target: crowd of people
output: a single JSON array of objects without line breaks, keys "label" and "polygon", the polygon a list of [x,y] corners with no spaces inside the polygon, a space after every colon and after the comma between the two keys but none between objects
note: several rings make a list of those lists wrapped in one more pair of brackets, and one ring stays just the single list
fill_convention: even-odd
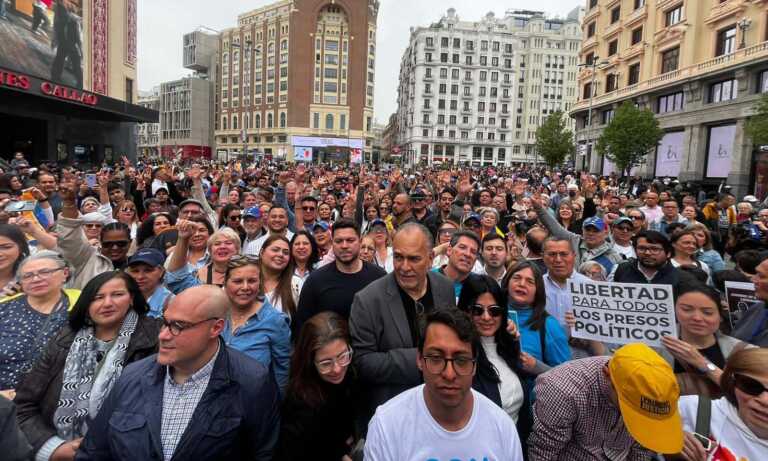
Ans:
[{"label": "crowd of people", "polygon": [[[676,182],[609,177],[526,166],[399,169],[395,166],[325,165],[235,161],[190,163],[146,158],[93,168],[44,164],[33,167],[18,153],[0,181],[0,458],[11,460],[235,459],[352,461],[449,460],[740,460],[768,460],[768,207],[749,195],[739,202],[727,188],[709,194]],[[663,347],[575,338],[570,283],[596,282],[671,285],[678,335],[663,337]],[[735,305],[724,294],[729,281],[754,284],[753,302]]]}]

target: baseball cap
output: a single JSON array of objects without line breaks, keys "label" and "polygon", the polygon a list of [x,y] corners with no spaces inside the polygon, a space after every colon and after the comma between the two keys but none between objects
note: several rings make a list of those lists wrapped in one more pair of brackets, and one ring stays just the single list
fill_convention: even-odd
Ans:
[{"label": "baseball cap", "polygon": [[377,218],[375,219],[373,219],[370,224],[370,228],[374,228],[373,227],[378,225],[386,227],[386,223],[384,220]]},{"label": "baseball cap", "polygon": [[205,209],[202,203],[199,201],[195,199],[186,199],[180,203],[178,208],[179,210],[183,209],[186,205],[190,204],[194,204],[198,205],[203,211]]},{"label": "baseball cap", "polygon": [[482,222],[481,219],[480,215],[476,213],[470,213],[464,220],[463,222],[466,223],[468,220],[473,219],[480,223]]},{"label": "baseball cap", "polygon": [[616,226],[620,224],[628,223],[628,224],[632,225],[633,223],[632,219],[626,216],[620,216],[612,222],[612,227]]},{"label": "baseball cap", "polygon": [[252,206],[254,207],[247,208],[243,214],[243,219],[248,217],[257,218],[261,218],[262,214],[260,208],[257,206]]},{"label": "baseball cap", "polygon": [[606,227],[604,222],[601,218],[597,217],[591,217],[584,220],[582,226],[583,229],[590,227],[594,227],[601,231],[605,229]]},{"label": "baseball cap", "polygon": [[98,224],[105,225],[109,222],[106,216],[99,212],[90,212],[92,213],[87,213],[81,216],[81,221],[85,224]]},{"label": "baseball cap", "polygon": [[410,198],[413,199],[419,200],[427,198],[426,197],[426,195],[423,189],[414,189],[410,194]]},{"label": "baseball cap", "polygon": [[166,258],[163,252],[155,248],[142,248],[129,258],[127,263],[129,267],[134,264],[143,263],[153,267],[163,266]]},{"label": "baseball cap", "polygon": [[325,231],[328,231],[330,228],[329,224],[323,221],[318,221],[313,225],[312,230],[315,231],[318,227]]},{"label": "baseball cap", "polygon": [[756,203],[760,201],[753,195],[748,195],[743,198],[743,202]]},{"label": "baseball cap", "polygon": [[683,435],[681,418],[678,412],[678,401],[680,390],[672,368],[662,357],[645,344],[633,343],[621,347],[608,362],[610,377],[617,394],[622,418],[630,434],[641,446],[656,452],[669,454],[681,452],[683,445]]}]

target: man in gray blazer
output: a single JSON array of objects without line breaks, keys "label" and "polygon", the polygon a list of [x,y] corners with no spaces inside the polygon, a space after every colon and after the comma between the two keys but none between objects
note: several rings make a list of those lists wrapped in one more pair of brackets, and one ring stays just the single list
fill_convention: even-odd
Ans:
[{"label": "man in gray blazer", "polygon": [[435,272],[431,272],[433,243],[431,232],[419,223],[407,223],[398,229],[393,240],[394,271],[372,283],[355,295],[350,314],[350,330],[354,352],[354,365],[366,392],[360,423],[366,426],[376,407],[403,391],[420,384],[422,380],[417,364],[417,347],[420,325],[425,313],[437,308],[455,307],[453,283],[447,277]]}]

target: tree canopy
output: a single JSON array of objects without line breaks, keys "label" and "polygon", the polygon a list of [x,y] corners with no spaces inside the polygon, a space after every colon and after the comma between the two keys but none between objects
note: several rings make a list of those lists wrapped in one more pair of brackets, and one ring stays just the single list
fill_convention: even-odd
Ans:
[{"label": "tree canopy", "polygon": [[617,108],[614,117],[604,130],[597,142],[596,147],[598,153],[605,156],[615,164],[622,176],[633,167],[639,165],[641,161],[652,149],[656,148],[664,134],[652,111],[639,109],[631,101],[626,101]]},{"label": "tree canopy", "polygon": [[549,115],[536,131],[536,150],[550,168],[563,163],[567,157],[573,154],[575,149],[573,141],[573,133],[566,128],[567,121],[562,111],[558,110]]}]

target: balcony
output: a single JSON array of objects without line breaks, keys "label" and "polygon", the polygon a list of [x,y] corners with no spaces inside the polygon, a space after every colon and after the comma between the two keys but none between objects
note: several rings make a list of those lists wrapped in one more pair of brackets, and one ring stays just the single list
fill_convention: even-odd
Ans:
[{"label": "balcony", "polygon": [[[591,99],[593,106],[607,104],[616,100],[627,98],[637,93],[645,92],[679,83],[691,79],[700,77],[746,63],[768,59],[768,40],[755,45],[744,48],[730,54],[716,57],[703,62],[663,74],[631,86],[624,87],[610,93],[602,94]],[[571,113],[587,109],[590,103],[590,99],[581,99],[571,108]],[[585,74],[581,73],[578,81],[585,81]]]},{"label": "balcony", "polygon": [[711,8],[708,15],[704,20],[704,24],[713,24],[721,20],[731,16],[735,16],[738,18],[742,18],[747,8],[747,1],[743,0],[741,1],[730,1],[718,4]]},{"label": "balcony", "polygon": [[597,34],[596,34],[591,37],[584,40],[582,44],[582,52],[597,46]]},{"label": "balcony", "polygon": [[648,5],[646,4],[641,7],[637,9],[627,16],[623,21],[624,27],[630,28],[635,25],[635,24],[645,20],[647,18],[648,10]]},{"label": "balcony", "polygon": [[503,87],[511,87],[513,84],[512,80],[503,80],[500,82],[500,86]]},{"label": "balcony", "polygon": [[461,96],[462,99],[466,99],[471,100],[473,99],[473,95],[471,93],[467,94],[468,93],[463,93]]}]

